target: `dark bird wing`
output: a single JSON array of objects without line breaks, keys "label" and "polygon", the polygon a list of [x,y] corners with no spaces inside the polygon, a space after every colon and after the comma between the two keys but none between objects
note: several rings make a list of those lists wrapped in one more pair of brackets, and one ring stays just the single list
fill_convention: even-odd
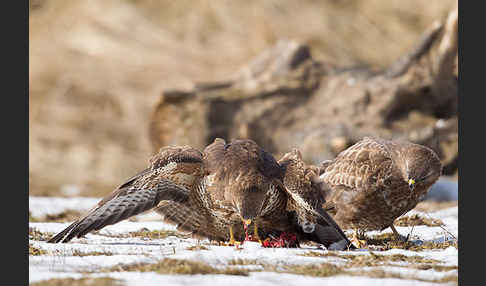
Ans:
[{"label": "dark bird wing", "polygon": [[[325,200],[321,193],[322,183],[318,179],[317,168],[312,167],[305,164],[299,151],[295,149],[284,155],[278,162],[282,167],[284,173],[282,188],[286,191],[289,196],[287,207],[289,211],[295,211],[298,217],[307,222],[311,222],[315,224],[313,232],[302,235],[308,239],[321,243],[327,248],[331,250],[342,250],[354,247],[339,226],[334,220],[322,207]],[[303,223],[300,220],[299,224]]]},{"label": "dark bird wing", "polygon": [[192,186],[201,176],[202,156],[199,151],[186,146],[184,147],[165,147],[151,159],[151,166],[128,180],[103,199],[85,215],[74,222],[47,242],[69,242],[74,237],[81,237],[90,232],[118,222],[154,208],[162,201],[167,200],[183,204],[189,201]]}]

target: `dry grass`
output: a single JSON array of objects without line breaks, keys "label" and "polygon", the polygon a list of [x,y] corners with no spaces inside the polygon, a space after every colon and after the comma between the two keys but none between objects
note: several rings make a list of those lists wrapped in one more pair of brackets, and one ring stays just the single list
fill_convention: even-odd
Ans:
[{"label": "dry grass", "polygon": [[186,250],[195,251],[205,250],[209,250],[210,249],[203,245],[192,245],[194,246],[190,246],[186,248]]},{"label": "dry grass", "polygon": [[[424,279],[417,276],[390,272],[379,268],[363,271],[350,270],[354,265],[337,266],[329,263],[324,263],[320,264],[290,266],[285,266],[284,270],[276,271],[279,272],[289,273],[317,277],[326,277],[340,275],[362,276],[376,278],[392,278],[412,280],[437,283],[448,283],[453,282],[457,283],[458,279],[458,275],[448,275],[438,279]],[[364,255],[359,255],[357,256],[361,257]],[[369,265],[361,265],[365,267]]]},{"label": "dry grass", "polygon": [[87,277],[85,278],[76,279],[72,278],[58,278],[46,280],[38,282],[31,283],[28,285],[35,286],[96,286],[115,286],[115,285],[119,286],[124,285],[120,280],[112,279],[114,278],[105,277],[91,278]]},{"label": "dry grass", "polygon": [[458,206],[458,201],[447,201],[443,202],[429,201],[423,201],[418,203],[416,207],[414,209],[421,212],[432,212],[444,209],[453,207]]},{"label": "dry grass", "polygon": [[259,262],[255,259],[245,259],[237,258],[239,259],[234,259],[229,261],[228,264],[231,265],[263,265],[263,264]]},{"label": "dry grass", "polygon": [[44,250],[34,246],[31,244],[29,244],[29,256],[36,256],[43,255],[47,254],[47,251]]},{"label": "dry grass", "polygon": [[388,278],[407,279],[411,279],[419,281],[435,283],[454,283],[454,285],[458,285],[458,275],[448,275],[438,279],[425,279],[413,276],[413,275],[402,274],[398,273],[387,272],[381,269],[372,269],[374,270],[365,271],[358,273],[355,274],[361,276],[366,276],[374,278]]},{"label": "dry grass", "polygon": [[[315,58],[341,65],[364,63],[382,68],[396,59],[413,45],[426,27],[436,20],[444,17],[455,1],[451,0],[409,1],[354,0],[334,1],[207,1],[114,1],[83,1],[37,0],[30,2],[29,27],[29,187],[31,195],[81,196],[104,196],[124,180],[144,168],[152,152],[147,133],[149,117],[153,107],[163,89],[189,87],[193,81],[220,80],[229,77],[252,58],[282,38],[308,43]],[[79,187],[79,193],[68,192],[70,184]]]},{"label": "dry grass", "polygon": [[128,235],[130,237],[137,237],[153,239],[162,239],[166,238],[170,236],[174,236],[180,238],[187,238],[190,236],[179,232],[170,230],[155,230],[151,231],[147,229],[142,229],[142,230],[134,232],[129,232]]},{"label": "dry grass", "polygon": [[284,267],[284,270],[278,272],[290,273],[300,275],[312,276],[317,277],[327,277],[342,274],[348,274],[344,267],[339,267],[333,264],[327,263],[323,263],[316,265],[300,265],[288,266]]},{"label": "dry grass", "polygon": [[173,236],[179,238],[188,238],[191,236],[177,231],[167,230],[150,230],[143,228],[142,230],[125,233],[114,233],[116,234],[108,233],[99,233],[99,231],[95,231],[92,233],[99,235],[110,237],[119,238],[128,238],[133,237],[150,240],[153,239],[164,239],[170,236]]},{"label": "dry grass", "polygon": [[318,257],[336,257],[341,258],[346,260],[346,267],[356,267],[373,266],[377,266],[387,264],[389,265],[390,262],[405,262],[410,263],[410,266],[421,264],[430,265],[440,263],[440,261],[433,259],[428,259],[417,255],[411,256],[400,254],[383,255],[370,251],[368,255],[346,255],[335,252],[330,251],[326,252],[316,252],[313,251],[303,254],[303,256]]},{"label": "dry grass", "polygon": [[29,211],[29,222],[71,222],[79,218],[82,214],[83,213],[78,211],[72,210],[67,210],[60,213],[51,215],[52,214],[48,214],[42,217],[33,217]]},{"label": "dry grass", "polygon": [[119,265],[104,270],[109,272],[114,271],[126,271],[149,272],[156,272],[160,274],[180,274],[184,275],[207,274],[243,275],[247,276],[249,271],[227,267],[223,268],[215,268],[205,263],[187,260],[173,259],[164,259],[154,264],[143,263],[127,265]]},{"label": "dry grass", "polygon": [[364,237],[368,246],[379,246],[380,250],[399,249],[404,249],[414,251],[418,251],[434,249],[443,249],[447,248],[451,246],[458,248],[458,244],[457,240],[449,240],[442,242],[425,242],[420,245],[418,245],[410,241],[404,241],[400,239],[396,239],[395,235],[392,233],[383,233],[369,237]]},{"label": "dry grass", "polygon": [[440,226],[444,224],[443,223],[442,221],[438,219],[428,218],[422,218],[424,217],[417,215],[419,214],[412,214],[414,215],[405,216],[398,218],[394,223],[395,226],[413,226],[424,225],[432,227]]},{"label": "dry grass", "polygon": [[87,256],[109,256],[113,255],[113,253],[108,251],[92,251],[84,252],[77,249],[74,249],[71,255],[74,256],[84,257]]},{"label": "dry grass", "polygon": [[33,227],[29,227],[29,239],[33,240],[42,241],[46,241],[50,239],[54,234],[55,233],[47,232],[42,232],[37,229]]}]

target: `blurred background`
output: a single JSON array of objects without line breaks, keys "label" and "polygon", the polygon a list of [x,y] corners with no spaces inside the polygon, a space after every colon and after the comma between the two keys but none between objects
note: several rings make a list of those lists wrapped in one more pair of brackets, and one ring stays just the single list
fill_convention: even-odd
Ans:
[{"label": "blurred background", "polygon": [[[146,167],[150,156],[156,151],[157,144],[188,144],[183,135],[154,143],[153,127],[154,113],[164,101],[160,98],[166,90],[194,90],[194,84],[200,82],[218,82],[228,79],[254,59],[283,40],[294,41],[307,47],[313,61],[340,67],[364,67],[369,71],[379,71],[387,68],[413,49],[435,21],[444,22],[458,0],[400,0],[252,1],[190,1],[120,0],[88,1],[30,0],[29,33],[29,195],[44,196],[104,196],[127,178]],[[435,127],[458,115],[454,111],[442,114],[436,110],[426,117]],[[451,161],[457,159],[457,128],[455,143],[449,144],[453,155],[443,154],[442,159]],[[452,180],[457,180],[457,167],[451,166],[446,175]],[[277,156],[282,150],[272,145],[267,146]],[[199,148],[213,138],[208,138],[193,146]],[[172,124],[170,132],[175,133],[177,128],[189,128]],[[341,149],[352,144],[353,139],[345,140]],[[414,118],[422,113],[407,113],[409,118]],[[320,160],[332,155],[316,155]],[[307,156],[316,156],[310,150]]]}]

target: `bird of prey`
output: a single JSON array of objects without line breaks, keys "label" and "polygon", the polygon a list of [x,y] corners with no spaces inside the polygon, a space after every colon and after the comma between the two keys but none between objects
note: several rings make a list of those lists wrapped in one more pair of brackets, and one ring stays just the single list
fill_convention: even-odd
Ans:
[{"label": "bird of prey", "polygon": [[[177,225],[178,230],[190,232],[197,237],[205,237],[212,240],[227,241],[231,244],[236,244],[237,240],[248,239],[248,226],[253,223],[255,236],[258,240],[259,233],[266,234],[273,231],[304,230],[314,232],[308,228],[309,217],[315,216],[315,212],[298,194],[288,190],[281,181],[284,175],[283,169],[272,156],[251,140],[235,140],[229,143],[218,138],[202,152],[188,146],[170,146],[162,148],[150,161],[150,166],[121,185],[86,214],[52,238],[49,242],[67,242],[76,237],[81,237],[90,232],[118,222],[127,218],[152,209],[163,216],[164,221]],[[336,236],[335,224],[329,216],[318,221],[320,236],[314,238],[328,248],[342,250],[347,248],[349,242],[339,229]],[[259,231],[257,226],[260,221],[264,222],[273,221],[272,225]],[[325,234],[332,231],[332,235]]]},{"label": "bird of prey", "polygon": [[[315,208],[317,204],[312,200],[315,196],[306,195],[312,191],[306,184],[310,177],[299,177],[303,172],[307,171],[300,157],[294,157],[290,154],[286,155],[278,162],[268,153],[251,140],[237,140],[227,143],[222,139],[217,139],[204,150],[207,167],[209,173],[207,190],[213,201],[222,206],[226,206],[227,217],[231,217],[230,234],[243,223],[245,231],[248,225],[253,222],[254,230],[254,236],[259,239],[259,225],[261,233],[265,234],[277,231],[294,233],[302,240],[313,240],[321,243],[330,249],[347,249],[351,244],[334,220],[320,208],[321,213]],[[232,237],[229,242],[233,242]]]},{"label": "bird of prey", "polygon": [[396,236],[400,237],[393,224],[395,219],[413,209],[437,180],[441,174],[442,165],[437,155],[428,147],[404,141],[392,141],[379,138],[366,137],[340,153],[335,159],[322,162],[320,168],[320,177],[326,184],[327,189],[323,190],[325,199],[324,208],[342,228],[355,230],[355,239],[357,239],[357,231],[380,230],[390,227]]},{"label": "bird of prey", "polygon": [[331,244],[334,243],[333,248],[346,248],[353,249],[355,248],[338,225],[328,213],[322,208],[325,201],[322,192],[325,188],[324,184],[319,179],[319,168],[305,163],[299,150],[295,149],[285,154],[278,162],[283,170],[283,184],[295,201],[299,201],[299,204],[290,205],[288,209],[293,210],[297,213],[304,211],[301,215],[296,215],[297,225],[301,227],[301,231],[298,229],[293,231],[301,241],[309,240],[314,241],[327,241]]}]

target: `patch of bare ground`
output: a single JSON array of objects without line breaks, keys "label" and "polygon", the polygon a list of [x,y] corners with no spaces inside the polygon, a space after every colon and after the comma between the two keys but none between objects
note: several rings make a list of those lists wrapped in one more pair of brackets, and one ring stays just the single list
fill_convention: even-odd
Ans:
[{"label": "patch of bare ground", "polygon": [[82,212],[74,210],[67,210],[57,214],[48,214],[44,216],[40,217],[33,217],[29,211],[29,222],[69,222],[74,221],[79,218],[82,214]]},{"label": "patch of bare ground", "polygon": [[238,258],[236,259],[230,260],[228,264],[231,265],[262,265],[264,264],[260,263],[255,259],[244,259]]},{"label": "patch of bare ground", "polygon": [[36,247],[31,244],[29,244],[29,256],[36,256],[48,254],[46,253],[48,252],[40,248]]},{"label": "patch of bare ground", "polygon": [[443,249],[447,248],[451,246],[458,248],[458,243],[456,239],[450,240],[446,240],[442,242],[428,241],[421,244],[417,244],[409,240],[405,241],[400,239],[397,239],[393,233],[384,233],[369,237],[364,235],[363,239],[365,239],[368,246],[376,247],[380,250],[398,249],[402,249],[414,251],[420,251],[434,249]]},{"label": "patch of bare ground", "polygon": [[237,275],[247,276],[249,272],[243,269],[236,269],[231,267],[217,268],[202,262],[178,259],[171,259],[167,258],[161,260],[157,263],[152,264],[148,263],[141,263],[126,265],[121,264],[116,266],[105,269],[103,270],[108,272],[117,271],[126,271],[149,272],[156,272],[160,274],[187,274],[191,275],[198,274],[214,274]]},{"label": "patch of bare ground", "polygon": [[192,245],[194,246],[190,246],[185,249],[188,250],[195,251],[204,250],[208,250],[210,249],[203,245]]},{"label": "patch of bare ground", "polygon": [[47,232],[42,232],[37,229],[33,227],[29,227],[29,239],[34,240],[42,241],[46,241],[51,238],[54,234],[55,233]]},{"label": "patch of bare ground", "polygon": [[[403,266],[406,267],[413,267],[419,265],[424,265],[423,267],[424,269],[430,266],[429,269],[433,267],[433,265],[440,263],[438,260],[425,258],[417,255],[409,256],[401,254],[397,254],[385,255],[377,254],[371,251],[370,250],[369,255],[359,255],[341,254],[337,252],[330,251],[326,252],[318,252],[312,251],[307,253],[303,254],[303,256],[317,257],[336,257],[341,258],[346,260],[346,266],[349,267],[375,266],[384,265],[391,265],[390,262],[405,262],[410,263],[410,266]],[[455,266],[451,269],[457,269],[457,266]]]},{"label": "patch of bare ground", "polygon": [[71,278],[56,278],[42,281],[29,284],[32,286],[96,286],[114,286],[125,285],[119,280],[107,277],[97,277],[95,278],[88,277],[84,278],[77,279]]},{"label": "patch of bare ground", "polygon": [[74,256],[84,257],[85,256],[109,256],[113,255],[113,253],[108,251],[92,251],[84,252],[77,249],[74,249],[71,255]]},{"label": "patch of bare ground", "polygon": [[374,269],[372,270],[356,273],[353,274],[360,276],[366,276],[374,278],[390,278],[405,279],[410,280],[408,279],[419,281],[437,283],[453,283],[453,285],[458,285],[458,275],[453,275],[455,274],[445,276],[441,278],[435,279],[426,279],[418,277],[411,275],[396,273],[384,271],[383,269]]},{"label": "patch of bare ground", "polygon": [[[389,272],[379,268],[370,270],[363,271],[349,270],[350,267],[354,267],[355,265],[346,264],[345,266],[339,266],[328,263],[323,263],[321,264],[289,266],[285,266],[283,269],[275,272],[282,272],[303,275],[319,277],[325,277],[339,275],[364,276],[374,278],[395,278],[428,282],[441,283],[446,283],[453,282],[457,283],[458,279],[458,275],[450,275],[437,279],[425,279],[412,275]],[[358,265],[365,266],[370,266],[368,265],[362,265],[361,261]]]},{"label": "patch of bare ground", "polygon": [[317,277],[326,277],[338,275],[343,274],[348,274],[348,271],[345,270],[345,268],[336,266],[336,265],[329,263],[322,263],[315,265],[300,265],[286,266],[281,270],[276,272],[290,273],[300,275],[312,276]]},{"label": "patch of bare ground", "polygon": [[162,239],[166,238],[170,236],[174,236],[180,238],[188,238],[191,236],[177,231],[167,230],[149,230],[145,228],[142,229],[138,231],[120,234],[103,234],[103,235],[111,237],[119,237],[123,238],[130,237],[136,237],[150,239]]},{"label": "patch of bare ground", "polygon": [[434,227],[443,225],[442,221],[438,219],[429,218],[425,218],[417,214],[407,216],[403,216],[399,218],[394,222],[395,226],[413,226],[424,225]]}]

